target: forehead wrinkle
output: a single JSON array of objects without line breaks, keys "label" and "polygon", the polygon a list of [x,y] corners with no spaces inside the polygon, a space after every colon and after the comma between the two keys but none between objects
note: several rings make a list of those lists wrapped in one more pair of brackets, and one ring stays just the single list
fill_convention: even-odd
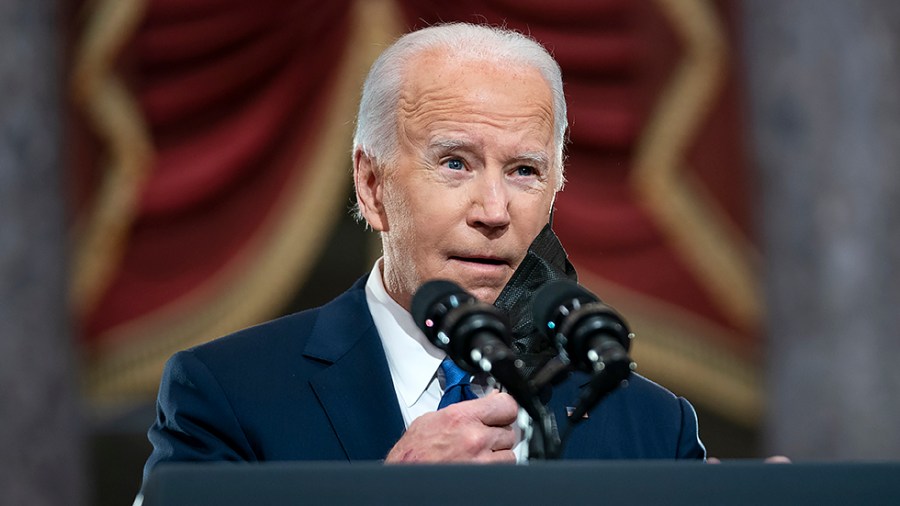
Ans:
[{"label": "forehead wrinkle", "polygon": [[[397,126],[402,137],[419,145],[420,149],[435,149],[432,140],[422,137],[435,134],[439,137],[446,137],[438,132],[449,133],[451,138],[459,133],[467,142],[467,147],[475,149],[480,146],[473,139],[465,139],[465,135],[470,125],[481,125],[505,131],[530,132],[543,139],[545,133],[549,141],[553,141],[553,104],[548,90],[533,91],[512,101],[504,101],[502,91],[490,86],[483,90],[465,86],[453,86],[437,78],[447,73],[447,62],[440,62],[437,71],[430,71],[425,79],[409,79],[401,89],[397,105],[398,120]],[[550,158],[546,156],[537,157],[526,156],[522,158],[543,162]],[[519,81],[523,73],[518,71],[513,74]],[[498,104],[494,102],[499,91],[501,100]],[[449,148],[459,148],[463,145],[454,145]],[[506,160],[517,159],[514,155]],[[470,62],[464,62],[468,68]]]},{"label": "forehead wrinkle", "polygon": [[548,128],[551,122],[544,110],[537,114],[524,115],[519,111],[506,112],[500,111],[487,111],[476,106],[461,105],[451,100],[447,100],[448,105],[443,107],[432,101],[422,100],[419,105],[412,107],[401,107],[402,117],[406,122],[420,122],[428,124],[455,123],[476,123],[498,128],[509,128],[512,124],[521,123],[526,123],[536,118],[540,122],[532,127],[541,130]]},{"label": "forehead wrinkle", "polygon": [[552,105],[541,100],[535,100],[524,114],[521,110],[502,110],[488,106],[476,97],[469,95],[455,95],[453,90],[442,84],[434,86],[432,90],[411,90],[407,88],[401,92],[398,102],[398,110],[407,121],[414,120],[427,121],[431,117],[438,118],[431,122],[451,121],[451,115],[457,115],[459,120],[471,120],[497,127],[506,127],[508,122],[523,122],[537,119],[541,125],[552,129],[553,118]]},{"label": "forehead wrinkle", "polygon": [[449,97],[444,93],[440,93],[440,89],[436,91],[428,92],[416,92],[419,90],[414,90],[404,89],[400,95],[398,102],[398,109],[409,117],[416,117],[420,116],[423,110],[427,111],[432,108],[438,111],[448,111],[453,109],[450,104],[444,105],[444,103],[453,101],[453,97]]}]

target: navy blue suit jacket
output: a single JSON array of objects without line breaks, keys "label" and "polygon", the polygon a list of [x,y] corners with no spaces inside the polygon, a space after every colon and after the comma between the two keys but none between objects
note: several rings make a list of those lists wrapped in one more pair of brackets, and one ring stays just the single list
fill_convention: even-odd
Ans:
[{"label": "navy blue suit jacket", "polygon": [[[154,449],[145,467],[145,478],[156,464],[167,461],[383,460],[405,430],[381,342],[366,303],[363,278],[345,293],[324,306],[271,321],[174,355],[167,363],[159,391],[156,421],[147,433]],[[698,438],[696,414],[687,401],[634,373],[625,388],[620,388],[603,400],[573,432],[563,457],[585,459],[653,459],[704,458],[705,451]],[[588,380],[586,375],[574,374],[553,389],[549,405],[561,424],[566,418],[566,407],[574,405],[580,386]]]}]

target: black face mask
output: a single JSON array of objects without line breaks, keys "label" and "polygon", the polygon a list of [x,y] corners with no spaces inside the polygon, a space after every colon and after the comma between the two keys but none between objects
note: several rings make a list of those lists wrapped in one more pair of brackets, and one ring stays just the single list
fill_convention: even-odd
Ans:
[{"label": "black face mask", "polygon": [[512,323],[512,347],[525,364],[523,371],[529,377],[549,360],[557,355],[557,350],[542,333],[537,330],[533,324],[532,303],[535,292],[547,282],[559,279],[569,279],[577,282],[577,274],[559,240],[548,223],[531,244],[525,257],[494,303],[495,306],[506,313]]}]

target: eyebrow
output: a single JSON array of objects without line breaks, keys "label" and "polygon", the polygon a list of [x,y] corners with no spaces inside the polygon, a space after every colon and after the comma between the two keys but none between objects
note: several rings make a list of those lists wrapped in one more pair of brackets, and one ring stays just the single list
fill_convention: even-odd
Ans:
[{"label": "eyebrow", "polygon": [[429,144],[429,148],[432,149],[453,150],[463,148],[473,150],[473,143],[464,140],[454,139],[438,139]]},{"label": "eyebrow", "polygon": [[518,155],[513,158],[521,161],[526,161],[530,162],[535,165],[540,166],[549,166],[549,159],[546,153],[540,152],[526,152]]},{"label": "eyebrow", "polygon": [[[428,146],[432,150],[446,150],[448,151],[460,149],[475,151],[475,144],[466,140],[454,139],[437,139]],[[549,166],[549,158],[547,154],[541,151],[530,151],[517,154],[510,158],[513,160],[527,162],[539,166]]]}]

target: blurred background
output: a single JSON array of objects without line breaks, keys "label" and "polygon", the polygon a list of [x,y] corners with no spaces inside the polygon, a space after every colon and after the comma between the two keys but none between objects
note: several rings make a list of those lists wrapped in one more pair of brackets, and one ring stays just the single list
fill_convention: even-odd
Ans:
[{"label": "blurred background", "polygon": [[443,21],[487,22],[530,33],[554,54],[563,70],[571,124],[566,187],[558,199],[554,226],[584,284],[623,313],[638,335],[632,352],[641,373],[694,402],[709,454],[725,459],[785,454],[797,460],[880,460],[900,458],[900,311],[900,237],[894,225],[900,214],[900,5],[892,0],[555,0],[331,0],[4,0],[0,5],[0,449],[0,504],[128,504],[138,490],[162,363],[174,352],[270,318],[325,303],[369,270],[380,249],[378,239],[351,218],[350,145],[359,89],[368,66],[382,49],[404,31]]}]

